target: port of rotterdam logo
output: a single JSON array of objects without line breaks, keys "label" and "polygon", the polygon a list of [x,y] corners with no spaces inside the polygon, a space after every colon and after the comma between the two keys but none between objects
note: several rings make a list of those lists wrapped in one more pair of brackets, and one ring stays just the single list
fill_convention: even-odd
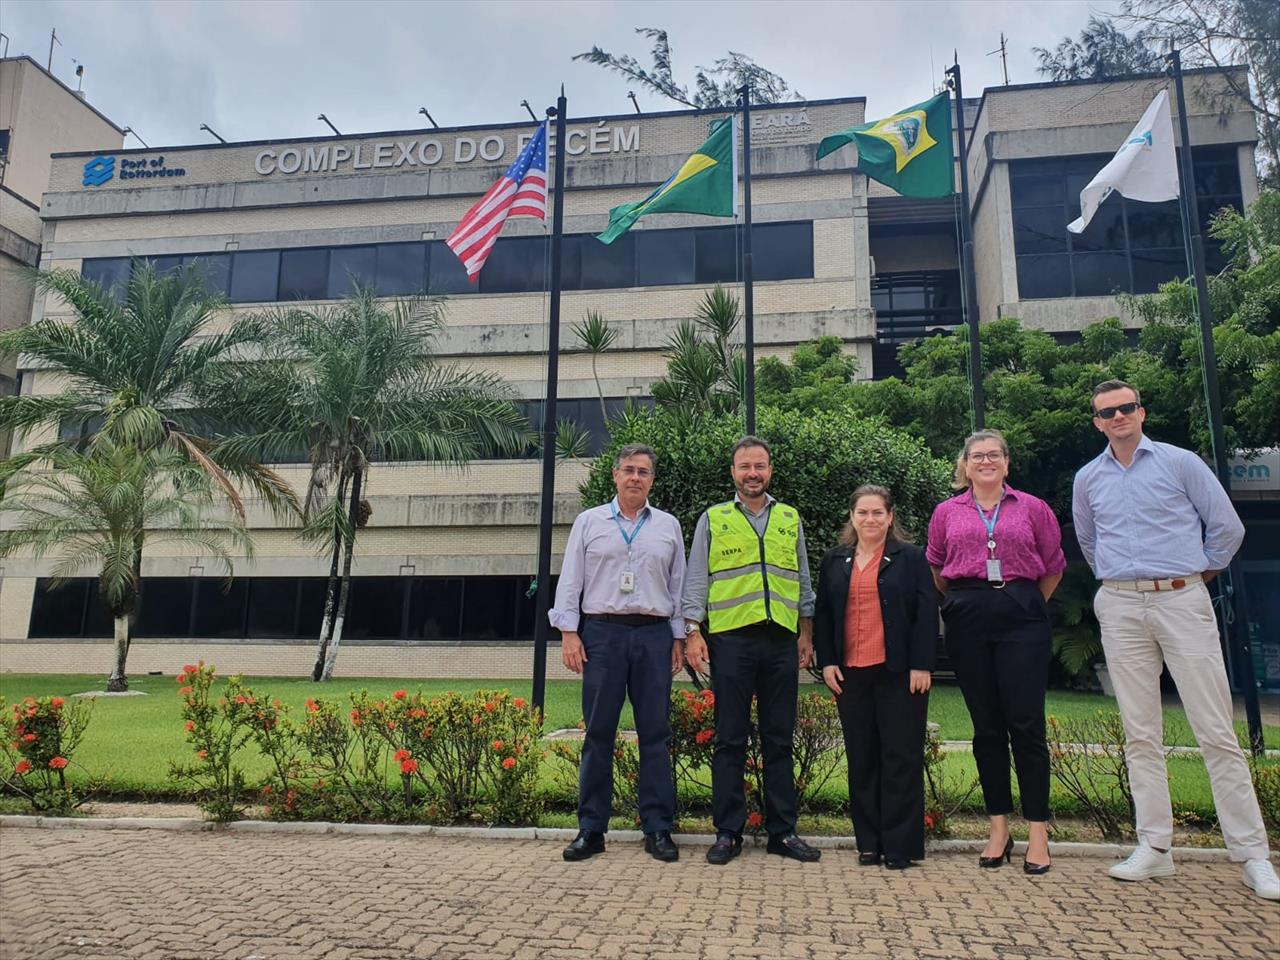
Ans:
[{"label": "port of rotterdam logo", "polygon": [[100,186],[113,178],[115,171],[115,156],[97,156],[88,161],[84,166],[82,186]]}]

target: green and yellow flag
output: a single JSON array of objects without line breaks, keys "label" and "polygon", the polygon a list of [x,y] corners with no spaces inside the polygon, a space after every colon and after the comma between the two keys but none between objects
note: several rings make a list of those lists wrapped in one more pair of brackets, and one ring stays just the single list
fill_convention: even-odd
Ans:
[{"label": "green and yellow flag", "polygon": [[883,120],[859,125],[826,137],[820,142],[818,160],[850,142],[856,142],[858,153],[857,167],[868,176],[908,197],[945,197],[953,194],[953,167],[950,95],[944,93],[922,103],[911,106]]},{"label": "green and yellow flag", "polygon": [[691,213],[722,217],[734,217],[736,202],[736,173],[734,159],[734,125],[732,117],[727,117],[714,124],[710,137],[684,163],[681,168],[642,201],[620,205],[610,210],[609,225],[598,238],[607,245],[628,231],[639,217],[652,213]]}]

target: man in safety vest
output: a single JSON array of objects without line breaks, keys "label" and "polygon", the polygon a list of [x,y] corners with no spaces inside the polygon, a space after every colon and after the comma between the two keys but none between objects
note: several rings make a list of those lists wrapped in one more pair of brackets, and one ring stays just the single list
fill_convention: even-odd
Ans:
[{"label": "man in safety vest", "polygon": [[[747,819],[744,779],[752,697],[756,696],[764,773],[764,824],[769,834],[767,852],[802,861],[817,861],[821,854],[795,834],[797,808],[792,755],[799,673],[812,659],[812,617],[815,603],[800,516],[795,508],[774,500],[767,492],[771,476],[771,453],[766,441],[747,435],[733,447],[731,473],[737,492],[733,501],[713,506],[700,516],[693,538],[683,593],[687,661],[697,672],[705,672],[709,662],[715,695],[715,748],[712,765],[713,817],[718,837],[706,855],[709,863],[723,865],[740,853]],[[709,637],[700,634],[704,619]]]}]

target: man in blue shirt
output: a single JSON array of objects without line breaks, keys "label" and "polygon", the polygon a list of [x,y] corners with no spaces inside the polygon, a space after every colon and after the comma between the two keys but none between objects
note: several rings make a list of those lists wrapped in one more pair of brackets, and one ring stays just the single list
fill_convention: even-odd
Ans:
[{"label": "man in blue shirt", "polygon": [[1146,415],[1137,390],[1123,381],[1110,379],[1093,390],[1093,424],[1109,440],[1106,450],[1076,474],[1073,495],[1074,527],[1083,553],[1102,585],[1094,599],[1106,660],[1126,734],[1126,758],[1135,808],[1139,843],[1129,858],[1109,869],[1114,878],[1136,882],[1175,873],[1171,852],[1173,824],[1163,740],[1160,678],[1162,663],[1169,667],[1206,765],[1224,839],[1232,859],[1244,863],[1244,881],[1262,898],[1280,900],[1280,880],[1270,862],[1268,841],[1248,768],[1233,726],[1232,705],[1213,607],[1205,584],[1226,567],[1242,542],[1244,530],[1227,494],[1205,463],[1193,452],[1145,438],[1141,429]]},{"label": "man in blue shirt", "polygon": [[550,621],[562,634],[562,658],[566,668],[583,676],[582,700],[585,734],[581,758],[578,814],[580,833],[563,852],[564,860],[581,861],[602,852],[611,812],[615,739],[623,702],[630,695],[639,745],[638,803],[646,850],[659,861],[678,860],[678,849],[671,837],[675,807],[670,752],[669,709],[673,675],[683,667],[684,621],[679,601],[685,570],[684,540],[677,518],[648,504],[656,467],[656,455],[650,447],[634,443],[618,450],[612,474],[617,493],[609,503],[583,511],[574,521],[567,544]]}]

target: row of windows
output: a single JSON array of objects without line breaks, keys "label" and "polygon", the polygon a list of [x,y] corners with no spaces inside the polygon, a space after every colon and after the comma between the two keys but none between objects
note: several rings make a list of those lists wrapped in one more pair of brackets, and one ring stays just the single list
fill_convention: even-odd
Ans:
[{"label": "row of windows", "polygon": [[[549,281],[549,239],[542,237],[499,238],[476,283],[470,283],[460,262],[443,241],[207,253],[146,257],[161,272],[183,265],[197,264],[204,272],[208,288],[235,303],[338,299],[350,295],[356,284],[373,289],[380,296],[401,296],[425,292],[432,295],[545,291]],[[562,287],[567,290],[733,282],[740,277],[740,234],[736,226],[630,232],[607,246],[591,235],[566,235],[562,248]],[[765,281],[813,277],[813,231],[811,222],[762,223],[753,227],[754,278]],[[81,274],[108,288],[120,289],[127,283],[134,260],[126,257],[85,259]]]},{"label": "row of windows", "polygon": [[[1065,225],[1080,215],[1079,194],[1106,161],[1106,157],[1073,157],[1012,162],[1010,168],[1014,236],[1020,299],[1034,299],[1107,295],[1119,290],[1135,293],[1153,293],[1160,284],[1187,274],[1182,224],[1177,201],[1155,204],[1131,201],[1114,192],[1100,207],[1082,235],[1069,234]],[[1238,166],[1234,148],[1194,148],[1196,192],[1203,230],[1214,212],[1224,207],[1243,208]],[[1206,237],[1206,256],[1210,272],[1223,268],[1225,261],[1217,245]]]},{"label": "row of windows", "polygon": [[[478,576],[470,577],[353,577],[343,639],[392,640],[452,640],[501,641],[533,639],[535,601],[527,595],[530,577]],[[227,587],[219,577],[196,578],[147,578],[144,583],[133,635],[139,638],[265,639],[317,639],[327,588],[327,578],[237,578]],[[99,638],[112,636],[111,618],[99,600],[96,578],[76,578],[54,589],[48,579],[37,580],[29,632],[31,638]]]}]

